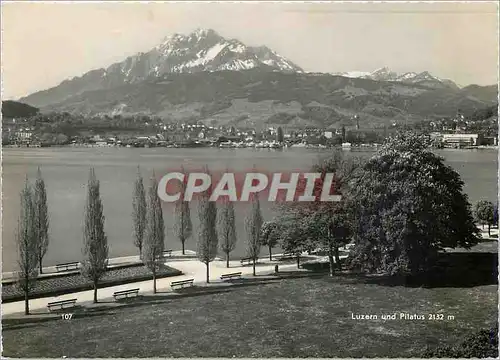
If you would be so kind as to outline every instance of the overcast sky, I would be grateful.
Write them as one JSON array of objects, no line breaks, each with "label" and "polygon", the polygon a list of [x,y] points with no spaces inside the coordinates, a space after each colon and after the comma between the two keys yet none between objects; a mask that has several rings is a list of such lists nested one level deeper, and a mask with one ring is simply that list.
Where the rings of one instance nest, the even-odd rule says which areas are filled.
[{"label": "overcast sky", "polygon": [[315,72],[370,71],[386,66],[398,72],[427,70],[439,77],[451,79],[462,85],[474,83],[484,85],[497,83],[498,44],[497,39],[497,3],[425,3],[415,4],[333,3],[329,4],[243,3],[79,3],[70,3],[2,3],[2,76],[3,98],[16,98],[57,85],[65,79],[82,74],[93,69],[106,67],[140,51],[148,51],[168,35],[174,33],[188,33],[196,28],[212,28],[224,37],[238,39],[248,45],[266,45],[306,70]]}]

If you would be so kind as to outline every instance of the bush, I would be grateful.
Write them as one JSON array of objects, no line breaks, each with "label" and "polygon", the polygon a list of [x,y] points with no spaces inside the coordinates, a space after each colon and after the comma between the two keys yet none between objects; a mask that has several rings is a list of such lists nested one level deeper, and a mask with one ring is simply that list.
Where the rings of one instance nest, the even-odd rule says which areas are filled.
[{"label": "bush", "polygon": [[310,263],[305,263],[301,265],[301,268],[314,272],[322,272],[329,271],[329,262],[308,262]]},{"label": "bush", "polygon": [[498,324],[491,329],[483,329],[476,333],[469,335],[461,344],[453,346],[441,346],[435,349],[427,349],[422,356],[426,358],[434,357],[439,358],[498,358]]}]

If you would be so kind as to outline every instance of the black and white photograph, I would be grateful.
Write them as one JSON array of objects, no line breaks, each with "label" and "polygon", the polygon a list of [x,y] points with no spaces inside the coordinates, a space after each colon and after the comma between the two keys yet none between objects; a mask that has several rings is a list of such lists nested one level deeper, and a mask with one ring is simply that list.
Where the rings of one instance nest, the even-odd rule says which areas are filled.
[{"label": "black and white photograph", "polygon": [[239,2],[45,1],[3,1],[1,5],[1,218],[1,332],[3,358],[498,358],[498,201],[499,5],[497,1],[453,2],[299,2],[243,1]]}]

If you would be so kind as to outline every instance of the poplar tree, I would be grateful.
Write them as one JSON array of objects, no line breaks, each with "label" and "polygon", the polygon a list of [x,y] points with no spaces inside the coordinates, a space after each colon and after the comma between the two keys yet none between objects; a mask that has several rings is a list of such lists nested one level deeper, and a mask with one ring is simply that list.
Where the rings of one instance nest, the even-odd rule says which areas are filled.
[{"label": "poplar tree", "polygon": [[25,186],[20,194],[21,209],[16,236],[19,254],[19,258],[18,263],[19,267],[18,276],[18,286],[24,292],[25,306],[25,315],[29,315],[29,294],[36,282],[38,261],[37,254],[37,250],[38,243],[36,238],[35,217],[34,195],[31,186],[26,178]]},{"label": "poplar tree", "polygon": [[42,261],[48,249],[49,238],[48,236],[49,220],[48,216],[47,197],[45,185],[40,168],[38,168],[34,189],[34,200],[35,222],[35,234],[37,242],[37,257],[40,275],[43,272]]},{"label": "poplar tree", "polygon": [[[174,231],[177,237],[180,241],[182,246],[182,254],[185,255],[185,242],[191,237],[192,233],[192,224],[190,212],[190,207],[189,202],[184,200],[184,196],[186,184],[183,181],[181,184],[181,196],[179,200],[175,203],[175,218]],[[184,169],[182,169],[182,173],[184,173]]]},{"label": "poplar tree", "polygon": [[165,234],[165,229],[161,203],[161,201],[158,195],[158,183],[153,172],[148,192],[148,196],[145,235],[143,247],[142,260],[152,273],[153,277],[153,292],[157,293],[156,280],[157,271],[160,270],[163,262],[163,257]]},{"label": "poplar tree", "polygon": [[255,193],[252,198],[252,207],[250,213],[245,220],[245,226],[247,234],[248,245],[247,250],[248,257],[253,260],[253,275],[256,276],[256,262],[260,253],[261,247],[261,239],[260,241],[261,230],[263,222],[258,195]]},{"label": "poplar tree", "polygon": [[280,127],[277,128],[276,138],[277,142],[282,143],[284,142],[284,138],[283,129]]},{"label": "poplar tree", "polygon": [[133,211],[134,233],[134,244],[139,250],[139,256],[142,257],[142,251],[144,235],[146,224],[146,216],[147,208],[145,191],[142,177],[140,173],[140,169],[138,165],[137,174],[137,180],[136,178],[133,194]]},{"label": "poplar tree", "polygon": [[197,251],[198,260],[206,265],[206,282],[209,283],[209,265],[215,258],[217,254],[218,244],[218,236],[216,227],[217,217],[217,209],[215,201],[209,201],[212,192],[210,188],[200,196],[198,211],[200,221],[200,225],[198,234]]},{"label": "poplar tree", "polygon": [[220,249],[226,256],[226,267],[229,268],[230,252],[233,251],[236,245],[237,238],[235,222],[235,216],[233,203],[227,198],[224,198],[220,209],[218,212],[218,216],[217,223],[218,227],[217,232],[220,239]]},{"label": "poplar tree", "polygon": [[103,212],[103,207],[100,195],[100,182],[96,178],[94,169],[91,167],[87,188],[87,197],[85,209],[83,234],[84,242],[84,247],[83,251],[84,259],[82,263],[82,274],[92,281],[94,290],[94,298],[93,302],[97,304],[97,294],[98,284],[101,278],[105,275],[108,262],[108,255],[109,249],[107,239],[104,228],[105,218]]}]

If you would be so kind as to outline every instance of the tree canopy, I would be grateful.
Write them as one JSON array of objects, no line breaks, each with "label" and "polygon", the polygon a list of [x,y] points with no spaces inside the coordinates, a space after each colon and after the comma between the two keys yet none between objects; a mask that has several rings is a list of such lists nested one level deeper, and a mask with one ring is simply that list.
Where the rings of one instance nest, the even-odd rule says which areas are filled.
[{"label": "tree canopy", "polygon": [[428,150],[426,139],[420,136],[406,133],[401,133],[388,140],[377,153],[362,166],[353,176],[349,183],[348,204],[352,219],[353,236],[356,244],[352,260],[354,264],[366,270],[394,273],[414,273],[427,270],[440,249],[460,247],[469,248],[478,242],[478,231],[474,223],[468,198],[463,191],[463,183],[458,173],[444,163],[443,159]]}]

